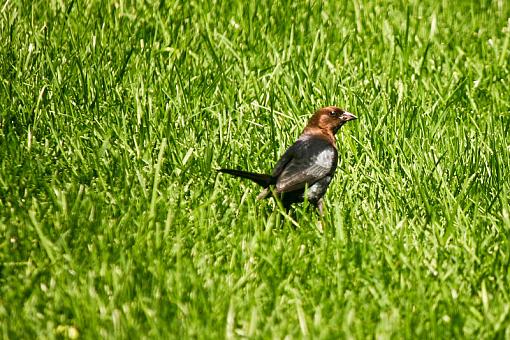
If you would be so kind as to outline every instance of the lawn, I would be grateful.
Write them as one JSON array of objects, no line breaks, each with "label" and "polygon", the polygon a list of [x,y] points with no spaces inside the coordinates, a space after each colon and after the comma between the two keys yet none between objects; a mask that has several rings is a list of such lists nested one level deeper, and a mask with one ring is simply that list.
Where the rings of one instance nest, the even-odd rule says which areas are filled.
[{"label": "lawn", "polygon": [[[501,0],[463,1],[446,0],[294,2],[246,1],[110,1],[6,0],[0,6],[0,333],[2,338],[375,338],[510,338],[510,2]],[[325,213],[320,231],[318,214],[304,203],[285,216],[273,200],[257,201],[257,185],[215,172],[222,166],[269,173],[279,156],[297,138],[313,110],[330,104],[343,107],[359,117],[338,132],[339,167],[325,198]]]}]

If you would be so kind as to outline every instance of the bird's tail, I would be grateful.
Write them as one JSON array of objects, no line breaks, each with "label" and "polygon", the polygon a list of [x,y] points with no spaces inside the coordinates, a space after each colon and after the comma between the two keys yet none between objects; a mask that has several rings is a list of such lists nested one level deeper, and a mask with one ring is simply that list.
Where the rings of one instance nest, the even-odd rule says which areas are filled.
[{"label": "bird's tail", "polygon": [[237,177],[244,178],[248,179],[256,183],[265,188],[269,187],[271,184],[275,184],[275,178],[272,176],[264,174],[259,174],[240,170],[228,169],[220,169],[217,171],[224,173]]}]

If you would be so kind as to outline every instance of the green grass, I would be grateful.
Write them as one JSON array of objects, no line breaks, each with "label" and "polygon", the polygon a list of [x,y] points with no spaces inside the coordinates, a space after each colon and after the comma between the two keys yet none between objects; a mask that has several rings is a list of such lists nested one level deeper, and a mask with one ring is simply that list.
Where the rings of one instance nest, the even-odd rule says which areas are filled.
[{"label": "green grass", "polygon": [[[510,317],[510,4],[506,1],[387,1],[376,5],[374,1],[294,2],[253,1],[249,2],[43,1],[7,0],[0,7],[0,329],[2,338],[235,338],[239,337],[386,338],[510,338]],[[280,214],[273,201],[257,201],[258,188],[252,183],[217,174],[215,169],[225,166],[269,173],[280,154],[296,139],[312,111],[326,105],[339,105],[359,116],[338,133],[339,169],[326,196],[324,232],[317,230],[318,216],[299,205],[293,214],[298,226]]]}]

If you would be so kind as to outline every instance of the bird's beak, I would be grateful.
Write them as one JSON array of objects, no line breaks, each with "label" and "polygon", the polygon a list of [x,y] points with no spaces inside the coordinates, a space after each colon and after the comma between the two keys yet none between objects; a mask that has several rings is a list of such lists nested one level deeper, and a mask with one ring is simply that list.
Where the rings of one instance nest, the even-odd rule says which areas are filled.
[{"label": "bird's beak", "polygon": [[344,118],[345,116],[345,121],[348,121],[357,119],[357,117],[353,114],[346,111],[343,114]]}]

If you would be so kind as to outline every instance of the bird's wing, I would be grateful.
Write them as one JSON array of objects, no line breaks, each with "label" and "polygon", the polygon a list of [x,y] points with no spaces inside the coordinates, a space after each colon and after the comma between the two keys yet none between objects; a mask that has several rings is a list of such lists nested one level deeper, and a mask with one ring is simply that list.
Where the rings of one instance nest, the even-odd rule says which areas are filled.
[{"label": "bird's wing", "polygon": [[291,159],[286,163],[277,179],[276,188],[278,192],[288,192],[303,189],[306,185],[310,185],[327,176],[332,174],[335,170],[337,165],[338,157],[336,149],[329,143],[321,139],[311,139],[303,141],[293,150]]}]

